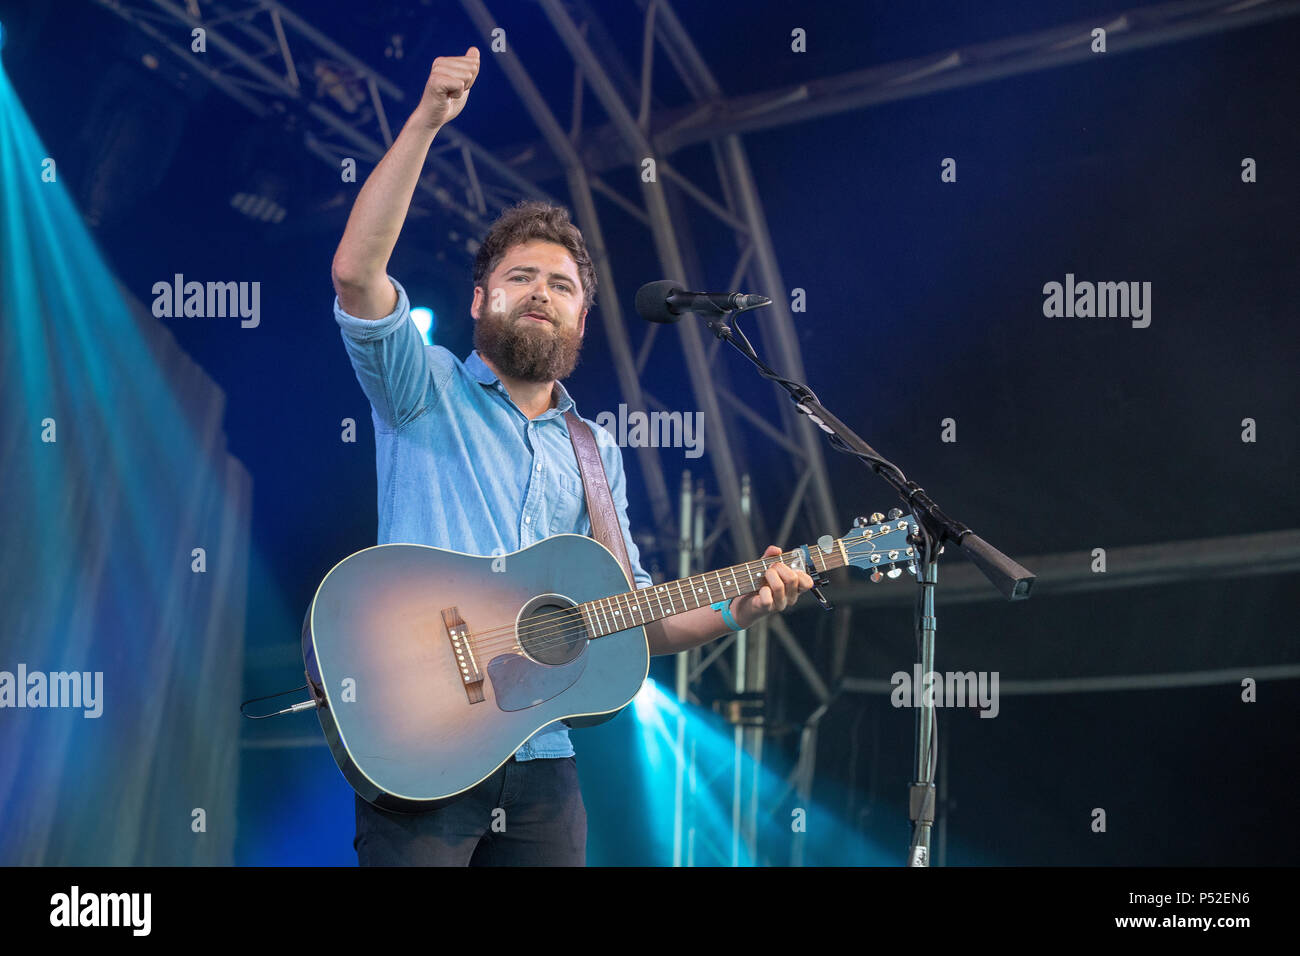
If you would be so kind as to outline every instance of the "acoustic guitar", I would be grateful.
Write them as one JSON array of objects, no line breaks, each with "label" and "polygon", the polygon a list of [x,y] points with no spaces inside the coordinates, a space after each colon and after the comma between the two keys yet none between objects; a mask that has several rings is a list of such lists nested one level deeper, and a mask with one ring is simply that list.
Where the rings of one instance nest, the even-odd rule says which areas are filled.
[{"label": "acoustic guitar", "polygon": [[504,556],[478,556],[416,544],[386,544],[360,550],[336,564],[319,585],[304,620],[302,643],[308,679],[326,739],[345,778],[362,798],[383,809],[415,813],[446,804],[491,775],[535,732],[558,719],[575,728],[610,720],[632,700],[648,674],[649,654],[644,625],[761,589],[765,571],[778,560],[825,583],[824,572],[847,565],[872,570],[872,580],[916,570],[915,518],[873,516],[874,524],[860,517],[849,534],[741,564],[635,590],[615,556],[595,539],[563,533]]}]

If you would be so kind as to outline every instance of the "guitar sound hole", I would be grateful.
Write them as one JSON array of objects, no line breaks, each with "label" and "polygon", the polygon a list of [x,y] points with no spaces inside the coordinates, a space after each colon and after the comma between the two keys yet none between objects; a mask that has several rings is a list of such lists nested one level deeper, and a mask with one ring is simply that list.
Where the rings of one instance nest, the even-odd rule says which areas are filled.
[{"label": "guitar sound hole", "polygon": [[558,595],[548,595],[532,599],[519,617],[518,634],[520,645],[529,657],[542,664],[557,665],[569,663],[581,654],[587,643],[587,633],[580,611],[570,604],[556,604]]}]

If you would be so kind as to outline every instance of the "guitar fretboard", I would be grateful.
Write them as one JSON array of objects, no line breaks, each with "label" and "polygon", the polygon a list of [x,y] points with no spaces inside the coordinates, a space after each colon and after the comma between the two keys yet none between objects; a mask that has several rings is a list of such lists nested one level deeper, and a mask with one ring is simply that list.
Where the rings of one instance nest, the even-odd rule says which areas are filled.
[{"label": "guitar fretboard", "polygon": [[[593,601],[578,605],[590,637],[595,638],[649,623],[735,597],[756,592],[764,586],[764,574],[778,561],[790,567],[809,571],[802,547],[792,551]],[[813,570],[818,573],[845,565],[841,542],[837,538],[829,552],[816,545],[808,549]]]}]

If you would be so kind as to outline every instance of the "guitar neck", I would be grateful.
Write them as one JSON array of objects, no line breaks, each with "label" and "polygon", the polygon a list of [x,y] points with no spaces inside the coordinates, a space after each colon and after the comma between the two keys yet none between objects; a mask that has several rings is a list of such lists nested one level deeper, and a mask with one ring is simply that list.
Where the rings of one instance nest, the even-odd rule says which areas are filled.
[{"label": "guitar neck", "polygon": [[809,564],[818,573],[844,566],[846,562],[842,542],[836,538],[828,551],[817,545],[791,551],[641,589],[588,602],[578,605],[591,637],[595,638],[645,624],[760,590],[767,570],[778,561],[797,570],[809,570]]}]

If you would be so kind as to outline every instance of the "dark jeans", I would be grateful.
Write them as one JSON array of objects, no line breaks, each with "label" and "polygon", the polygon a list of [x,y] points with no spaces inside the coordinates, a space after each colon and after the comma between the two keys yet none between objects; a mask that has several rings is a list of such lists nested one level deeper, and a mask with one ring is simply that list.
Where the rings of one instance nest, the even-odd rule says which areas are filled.
[{"label": "dark jeans", "polygon": [[585,866],[587,815],[580,792],[575,758],[542,758],[519,762],[512,756],[500,769],[450,805],[413,815],[380,810],[356,796],[356,849],[360,866]]}]

